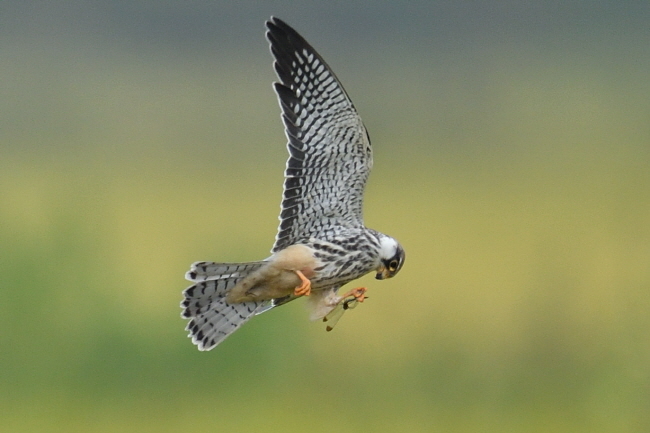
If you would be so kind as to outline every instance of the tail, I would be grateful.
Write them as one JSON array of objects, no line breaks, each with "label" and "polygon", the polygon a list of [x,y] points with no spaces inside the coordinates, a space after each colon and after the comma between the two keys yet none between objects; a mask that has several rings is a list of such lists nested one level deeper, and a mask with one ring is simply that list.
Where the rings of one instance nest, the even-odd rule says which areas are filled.
[{"label": "tail", "polygon": [[188,337],[192,337],[192,342],[202,351],[211,350],[247,321],[254,315],[263,312],[272,307],[271,301],[228,304],[225,299],[230,289],[236,285],[238,281],[260,268],[266,262],[230,263],[198,262],[192,265],[190,270],[186,274],[186,279],[196,283],[183,291],[184,299],[180,304],[183,311],[180,316],[190,320],[185,329],[189,332]]}]

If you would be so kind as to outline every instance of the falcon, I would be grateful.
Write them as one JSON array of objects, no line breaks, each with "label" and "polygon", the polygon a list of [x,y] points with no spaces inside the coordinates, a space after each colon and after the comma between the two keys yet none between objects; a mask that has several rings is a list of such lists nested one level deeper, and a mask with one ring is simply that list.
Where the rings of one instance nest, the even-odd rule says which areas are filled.
[{"label": "falcon", "polygon": [[274,68],[279,80],[274,86],[282,112],[289,156],[286,166],[279,227],[270,257],[260,261],[241,263],[195,262],[185,277],[194,284],[184,290],[181,316],[189,321],[186,328],[193,343],[202,351],[212,349],[252,317],[300,297],[307,297],[312,320],[330,321],[329,331],[345,309],[354,307],[365,299],[366,288],[360,286],[339,296],[338,291],[344,285],[374,270],[378,280],[390,278],[397,274],[404,264],[405,252],[396,239],[364,226],[362,208],[365,185],[372,167],[372,150],[368,134],[353,104],[335,74],[313,47],[291,27],[278,18],[272,17],[266,23],[266,35],[274,61]]}]

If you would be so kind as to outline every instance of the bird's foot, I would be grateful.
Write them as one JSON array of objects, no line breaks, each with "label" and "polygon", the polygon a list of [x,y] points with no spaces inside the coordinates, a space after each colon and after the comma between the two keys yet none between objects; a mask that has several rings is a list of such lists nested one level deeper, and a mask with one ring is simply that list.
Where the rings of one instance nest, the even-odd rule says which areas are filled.
[{"label": "bird's foot", "polygon": [[296,287],[294,290],[294,296],[309,296],[311,292],[311,283],[309,279],[305,277],[303,273],[299,270],[296,270],[295,272],[302,282],[300,286]]},{"label": "bird's foot", "polygon": [[328,314],[323,317],[323,322],[328,322],[326,329],[328,332],[332,330],[342,316],[345,311],[353,308],[366,299],[365,293],[368,289],[363,287],[361,288],[356,288],[337,298],[335,302],[335,306]]},{"label": "bird's foot", "polygon": [[342,303],[345,310],[351,308],[357,304],[363,302],[367,298],[365,294],[368,289],[364,287],[360,287],[351,290],[343,295],[341,297],[341,301],[338,303]]}]

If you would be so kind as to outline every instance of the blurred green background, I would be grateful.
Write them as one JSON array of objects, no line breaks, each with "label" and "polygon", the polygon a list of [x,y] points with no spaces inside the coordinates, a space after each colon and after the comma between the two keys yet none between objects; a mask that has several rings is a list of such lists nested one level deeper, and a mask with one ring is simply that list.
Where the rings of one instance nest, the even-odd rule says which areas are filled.
[{"label": "blurred green background", "polygon": [[[650,5],[647,1],[336,2],[119,1],[3,2],[0,26],[0,432],[176,432],[182,430],[253,432],[649,432],[650,428]],[[308,322],[303,302],[295,302],[254,319],[212,352],[200,354],[186,337],[178,306],[188,264],[198,260],[246,261],[266,257],[275,235],[286,152],[262,22],[272,14],[287,20],[316,47],[340,77],[368,126],[375,150],[375,166],[366,195],[366,223],[401,240],[408,254],[406,265],[398,277],[384,283],[365,276],[370,299],[326,334],[323,324]]]}]

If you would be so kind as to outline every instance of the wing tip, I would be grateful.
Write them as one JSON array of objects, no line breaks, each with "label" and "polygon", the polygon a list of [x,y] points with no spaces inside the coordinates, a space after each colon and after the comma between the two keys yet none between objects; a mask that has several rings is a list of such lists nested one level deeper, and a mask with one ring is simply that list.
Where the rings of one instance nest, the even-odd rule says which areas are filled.
[{"label": "wing tip", "polygon": [[265,21],[265,25],[268,31],[267,34],[270,32],[275,32],[279,31],[291,33],[296,31],[283,20],[275,16],[271,15],[269,19]]}]

